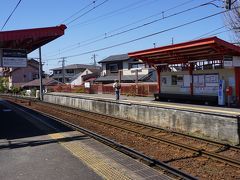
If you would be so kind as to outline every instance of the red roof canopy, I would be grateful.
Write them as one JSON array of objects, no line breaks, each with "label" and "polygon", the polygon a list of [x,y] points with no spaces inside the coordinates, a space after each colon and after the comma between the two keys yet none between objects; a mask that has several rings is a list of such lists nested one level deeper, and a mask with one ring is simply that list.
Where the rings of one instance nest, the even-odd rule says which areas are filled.
[{"label": "red roof canopy", "polygon": [[42,46],[59,37],[63,35],[64,35],[64,31],[67,27],[64,25],[59,25],[61,26],[51,27],[42,28],[28,29],[21,30],[7,31],[1,31],[0,34],[0,48],[21,49],[26,49],[28,54],[29,53]]},{"label": "red roof canopy", "polygon": [[182,43],[165,46],[134,52],[128,53],[129,57],[132,57],[137,58],[149,63],[156,64],[166,63],[170,64],[179,63],[183,63],[194,60],[208,59],[211,60],[218,59],[222,59],[224,55],[227,55],[240,56],[240,47],[227,42],[216,37],[211,37],[209,38],[201,39],[193,41],[190,41]]}]

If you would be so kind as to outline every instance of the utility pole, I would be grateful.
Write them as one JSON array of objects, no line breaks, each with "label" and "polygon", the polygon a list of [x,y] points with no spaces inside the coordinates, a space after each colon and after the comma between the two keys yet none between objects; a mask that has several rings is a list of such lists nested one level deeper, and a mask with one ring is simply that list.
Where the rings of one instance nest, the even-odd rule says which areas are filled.
[{"label": "utility pole", "polygon": [[92,54],[94,55],[90,58],[94,60],[93,61],[94,63],[93,62],[94,66],[97,66],[96,57],[98,55],[94,54]]},{"label": "utility pole", "polygon": [[43,89],[42,74],[42,60],[41,51],[41,47],[39,47],[39,73],[40,87],[40,99],[42,102],[43,98]]},{"label": "utility pole", "polygon": [[231,10],[232,2],[232,0],[225,0],[225,7],[227,10]]},{"label": "utility pole", "polygon": [[65,61],[66,58],[64,57],[63,56],[61,61],[58,61],[62,63],[62,82],[65,83],[65,63],[66,59]]}]

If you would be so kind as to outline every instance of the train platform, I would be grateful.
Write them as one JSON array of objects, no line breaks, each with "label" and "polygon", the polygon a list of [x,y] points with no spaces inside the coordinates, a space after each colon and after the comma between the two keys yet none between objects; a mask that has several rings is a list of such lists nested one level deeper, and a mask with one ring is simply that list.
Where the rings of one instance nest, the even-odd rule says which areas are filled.
[{"label": "train platform", "polygon": [[240,114],[240,108],[231,108],[223,106],[219,106],[201,105],[182,103],[167,102],[161,101],[155,101],[154,97],[147,97],[133,96],[129,96],[121,95],[119,101],[116,101],[115,98],[114,94],[95,94],[75,93],[51,92],[53,93],[48,93],[51,94],[56,95],[69,96],[85,98],[100,100],[107,100],[119,103],[132,103],[136,104],[163,108],[180,110],[184,110],[194,112],[199,112],[213,114],[232,116],[239,116]]},{"label": "train platform", "polygon": [[6,180],[15,179],[43,179],[47,180],[54,179],[124,179],[171,179],[171,178],[153,169],[148,166],[121,153],[77,131],[75,131],[42,115],[31,113],[20,106],[16,106],[4,100],[0,100],[0,160],[1,164],[0,173],[0,179]]}]

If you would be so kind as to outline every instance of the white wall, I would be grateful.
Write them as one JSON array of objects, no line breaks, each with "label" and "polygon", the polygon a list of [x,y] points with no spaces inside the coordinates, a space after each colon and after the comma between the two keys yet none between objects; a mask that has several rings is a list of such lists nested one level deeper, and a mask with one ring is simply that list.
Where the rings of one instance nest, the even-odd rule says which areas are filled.
[{"label": "white wall", "polygon": [[104,63],[102,63],[102,69],[101,76],[103,76],[107,74],[106,71],[106,64]]},{"label": "white wall", "polygon": [[91,73],[93,72],[88,69],[84,70],[86,71],[82,71],[84,72],[80,74],[79,75],[75,80],[71,81],[71,83],[69,84],[74,85],[82,85],[83,83],[82,76],[89,74],[93,74]]},{"label": "white wall", "polygon": [[[129,62],[128,61],[124,61],[123,64],[123,75],[135,75],[135,72],[132,72],[131,69],[128,69],[129,65]],[[147,75],[149,73],[149,69],[147,68],[143,68],[141,72],[137,73],[140,75]]]}]

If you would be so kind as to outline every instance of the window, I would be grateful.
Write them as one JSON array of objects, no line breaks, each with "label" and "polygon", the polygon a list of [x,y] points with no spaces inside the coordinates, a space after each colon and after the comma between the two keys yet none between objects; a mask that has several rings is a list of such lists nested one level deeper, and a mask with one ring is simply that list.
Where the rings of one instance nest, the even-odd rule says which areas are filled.
[{"label": "window", "polygon": [[33,72],[32,77],[33,80],[38,79],[39,74],[38,76],[38,74],[34,74]]},{"label": "window", "polygon": [[129,69],[134,68],[145,68],[145,64],[141,63],[132,63],[130,64],[129,65]]},{"label": "window", "polygon": [[118,72],[118,68],[117,64],[110,64],[109,67],[110,72],[113,73],[117,73]]},{"label": "window", "polygon": [[74,72],[74,70],[72,69],[68,69],[66,70],[67,74],[73,74]]},{"label": "window", "polygon": [[172,85],[177,85],[177,76],[176,75],[172,75]]},{"label": "window", "polygon": [[61,70],[58,70],[54,71],[54,74],[61,74],[63,72]]}]

